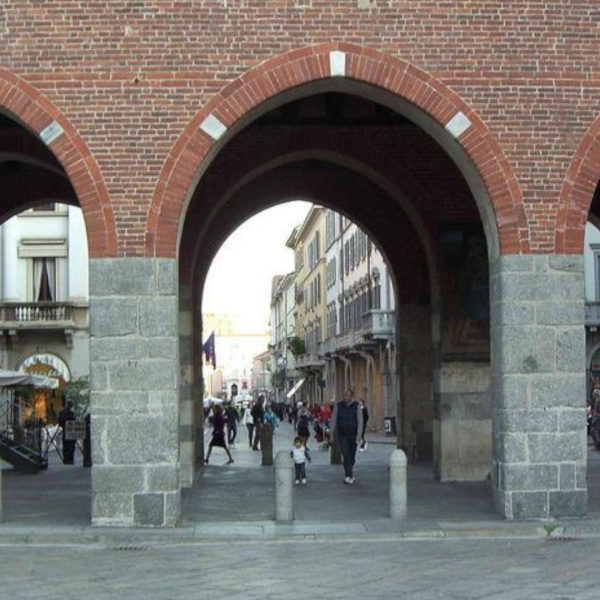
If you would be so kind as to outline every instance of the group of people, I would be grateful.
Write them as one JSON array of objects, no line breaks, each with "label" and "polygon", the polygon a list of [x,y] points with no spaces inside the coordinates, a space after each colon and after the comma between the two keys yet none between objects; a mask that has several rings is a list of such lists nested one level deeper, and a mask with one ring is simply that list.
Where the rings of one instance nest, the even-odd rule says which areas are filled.
[{"label": "group of people", "polygon": [[225,464],[232,464],[234,460],[228,447],[234,445],[237,437],[238,422],[241,422],[247,429],[249,446],[257,452],[260,448],[263,427],[266,423],[270,424],[274,431],[278,427],[280,420],[270,403],[266,405],[264,396],[260,395],[256,402],[246,405],[241,416],[235,406],[231,403],[226,404],[224,408],[220,405],[214,405],[208,416],[208,420],[212,428],[212,434],[205,461],[208,465],[213,448],[220,447],[226,451],[229,461]]},{"label": "group of people", "polygon": [[[352,390],[346,389],[341,400],[328,406],[311,407],[298,403],[290,414],[296,430],[296,435],[290,453],[294,463],[296,484],[307,484],[306,463],[312,461],[308,445],[311,423],[316,423],[327,429],[329,440],[336,439],[339,444],[344,472],[343,484],[351,485],[355,482],[354,471],[357,449],[364,450],[367,446],[365,435],[369,414],[365,403],[354,399]],[[247,429],[249,446],[254,450],[259,450],[263,427],[268,423],[275,432],[283,415],[277,415],[271,403],[265,403],[265,397],[260,395],[256,401],[245,408],[241,417],[233,405],[227,404],[224,409],[219,405],[214,406],[212,415],[208,417],[213,430],[205,461],[208,465],[212,451],[215,446],[223,448],[228,456],[227,465],[234,461],[228,446],[234,444],[237,434],[237,424],[240,420]]]}]

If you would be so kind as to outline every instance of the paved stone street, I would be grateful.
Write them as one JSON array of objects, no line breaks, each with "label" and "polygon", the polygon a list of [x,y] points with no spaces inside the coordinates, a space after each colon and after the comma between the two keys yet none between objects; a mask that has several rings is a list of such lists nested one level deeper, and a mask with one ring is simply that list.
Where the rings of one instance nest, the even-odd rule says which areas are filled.
[{"label": "paved stone street", "polygon": [[46,546],[0,546],[0,586],[3,598],[15,600],[68,600],[85,598],[89,600],[142,599],[146,600],[199,599],[287,600],[305,597],[372,600],[395,598],[418,600],[450,599],[539,600],[597,599],[597,539],[562,541],[511,539],[482,539],[411,541],[337,538],[330,541],[279,540],[270,542],[218,543],[149,547],[139,546],[109,547],[87,546],[52,547]]}]

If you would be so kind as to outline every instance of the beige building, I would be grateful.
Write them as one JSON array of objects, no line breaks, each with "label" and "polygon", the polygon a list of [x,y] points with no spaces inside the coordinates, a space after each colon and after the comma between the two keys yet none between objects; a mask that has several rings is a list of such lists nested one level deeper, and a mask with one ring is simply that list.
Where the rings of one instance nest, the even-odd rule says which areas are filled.
[{"label": "beige building", "polygon": [[[295,356],[296,379],[305,381],[294,396],[294,400],[324,403],[339,399],[345,387],[353,389],[357,398],[364,400],[370,412],[369,429],[394,433],[397,418],[398,378],[396,373],[395,332],[395,297],[391,277],[383,257],[365,233],[354,223],[334,211],[320,207],[313,207],[302,225],[296,228],[288,240],[288,246],[295,251],[296,319],[296,344],[291,346]],[[416,444],[412,438],[408,443]]]}]

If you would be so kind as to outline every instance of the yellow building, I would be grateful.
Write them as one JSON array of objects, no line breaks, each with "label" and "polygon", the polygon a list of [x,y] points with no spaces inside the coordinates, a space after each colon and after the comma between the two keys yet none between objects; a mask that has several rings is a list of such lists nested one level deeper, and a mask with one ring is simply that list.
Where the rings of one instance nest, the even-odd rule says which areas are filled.
[{"label": "yellow building", "polygon": [[292,349],[296,355],[296,369],[302,372],[305,381],[302,393],[295,396],[296,401],[300,398],[309,402],[323,402],[323,369],[325,364],[320,352],[320,345],[323,340],[325,317],[325,256],[324,252],[325,218],[326,209],[319,206],[313,206],[302,224],[294,230],[286,245],[295,251],[296,319],[296,336],[298,343],[296,350]]}]

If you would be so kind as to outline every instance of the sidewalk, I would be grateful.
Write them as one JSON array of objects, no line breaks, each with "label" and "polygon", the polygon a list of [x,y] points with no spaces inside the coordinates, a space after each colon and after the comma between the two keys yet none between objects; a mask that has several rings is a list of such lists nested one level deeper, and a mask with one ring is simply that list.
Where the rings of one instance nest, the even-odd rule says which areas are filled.
[{"label": "sidewalk", "polygon": [[[342,485],[342,466],[329,464],[329,452],[319,450],[314,440],[310,444],[314,461],[308,466],[308,485],[294,487],[294,523],[274,523],[274,485],[273,468],[260,466],[261,453],[248,448],[246,432],[240,428],[238,443],[231,449],[236,463],[225,467],[226,457],[220,448],[214,450],[210,465],[202,469],[195,487],[182,493],[182,517],[180,527],[165,529],[123,528],[98,528],[90,526],[90,469],[81,467],[80,456],[74,468],[53,461],[48,470],[32,477],[5,471],[3,479],[4,523],[0,523],[0,544],[15,543],[91,544],[126,545],[165,543],[202,543],[217,539],[236,541],[279,538],[318,539],[334,536],[359,537],[367,535],[384,538],[481,537],[497,536],[546,537],[553,526],[552,536],[573,537],[600,536],[600,453],[590,450],[588,471],[589,487],[588,517],[582,519],[551,521],[505,521],[493,511],[489,485],[485,483],[439,483],[434,480],[430,465],[410,465],[408,471],[408,517],[399,523],[388,518],[388,460],[396,439],[371,434],[367,451],[357,453],[356,482],[353,486]],[[293,435],[291,427],[285,423],[275,435],[275,450],[289,449]]]}]

